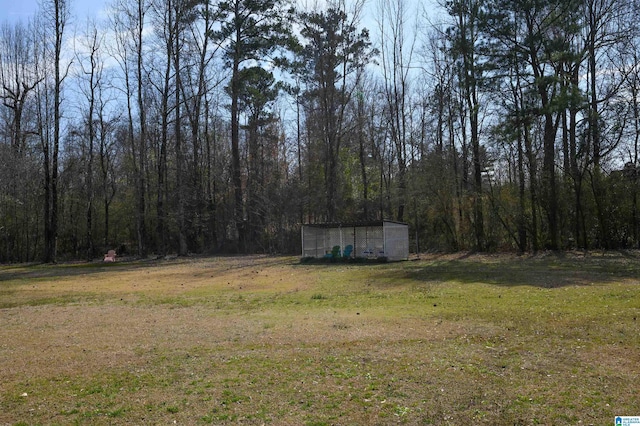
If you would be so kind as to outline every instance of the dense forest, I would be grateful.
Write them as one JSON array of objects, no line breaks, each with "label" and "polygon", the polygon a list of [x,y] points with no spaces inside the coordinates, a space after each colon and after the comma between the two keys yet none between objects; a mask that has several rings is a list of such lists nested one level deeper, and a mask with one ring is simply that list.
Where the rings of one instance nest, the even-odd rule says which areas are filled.
[{"label": "dense forest", "polygon": [[68,259],[94,259],[110,249],[134,256],[228,253],[300,253],[300,224],[388,219],[409,223],[412,251],[440,250],[519,251],[640,247],[639,152],[640,126],[640,8],[636,0],[450,0],[433,7],[402,0],[333,0],[310,8],[280,0],[113,0],[101,22],[73,16],[70,0],[43,0],[32,19],[0,23],[0,262],[56,261]]}]

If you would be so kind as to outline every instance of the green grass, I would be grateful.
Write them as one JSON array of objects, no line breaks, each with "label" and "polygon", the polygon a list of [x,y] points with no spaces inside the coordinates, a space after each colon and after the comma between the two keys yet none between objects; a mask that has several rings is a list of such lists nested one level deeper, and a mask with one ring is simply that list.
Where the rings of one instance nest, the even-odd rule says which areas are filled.
[{"label": "green grass", "polygon": [[0,267],[1,322],[0,335],[0,424],[250,424],[304,425],[367,424],[455,425],[464,424],[612,424],[615,415],[639,415],[638,382],[640,375],[640,258],[636,252],[530,256],[432,256],[407,262],[379,264],[304,264],[293,258],[256,257],[189,259],[155,263],[121,263],[109,268],[91,265]]}]

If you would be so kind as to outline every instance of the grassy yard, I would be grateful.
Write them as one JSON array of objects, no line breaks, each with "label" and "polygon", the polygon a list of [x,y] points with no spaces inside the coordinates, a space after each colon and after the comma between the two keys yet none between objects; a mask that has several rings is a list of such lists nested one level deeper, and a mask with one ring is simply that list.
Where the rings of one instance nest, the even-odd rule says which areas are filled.
[{"label": "grassy yard", "polygon": [[532,256],[431,255],[407,262],[382,264],[304,264],[294,257],[235,257],[179,259],[169,261],[23,266],[0,266],[0,425],[136,424],[411,425],[601,425],[614,424],[614,415],[640,415],[640,252],[544,254]]}]

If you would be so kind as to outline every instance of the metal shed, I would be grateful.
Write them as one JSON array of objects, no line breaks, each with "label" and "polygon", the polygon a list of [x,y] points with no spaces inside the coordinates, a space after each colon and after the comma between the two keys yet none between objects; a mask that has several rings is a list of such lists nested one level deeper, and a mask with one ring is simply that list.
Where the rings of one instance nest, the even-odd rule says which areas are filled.
[{"label": "metal shed", "polygon": [[407,260],[409,255],[408,225],[404,223],[384,220],[380,221],[361,223],[337,223],[307,224],[302,226],[302,258],[322,258],[330,255],[334,247],[339,246],[341,255],[353,258],[385,258],[390,261]]}]

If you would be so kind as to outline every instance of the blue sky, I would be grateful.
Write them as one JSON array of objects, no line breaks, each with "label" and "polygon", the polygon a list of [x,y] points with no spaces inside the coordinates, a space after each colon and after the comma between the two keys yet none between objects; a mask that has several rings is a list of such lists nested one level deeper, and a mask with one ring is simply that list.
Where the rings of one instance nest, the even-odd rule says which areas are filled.
[{"label": "blue sky", "polygon": [[[38,5],[43,0],[0,0],[0,22],[7,20],[12,21],[20,19],[26,19],[33,15],[38,9]],[[89,17],[98,18],[98,14],[110,0],[71,0],[72,14],[75,19],[83,20]],[[369,0],[368,5],[369,8],[374,7],[374,1]],[[428,1],[426,4],[432,3]],[[412,1],[410,4],[414,4]]]},{"label": "blue sky", "polygon": [[[0,22],[9,21],[13,21],[21,19],[27,19],[37,11],[41,0],[0,0]],[[89,16],[97,18],[98,12],[106,5],[106,0],[70,0],[72,8],[72,15],[77,19],[83,20]]]},{"label": "blue sky", "polygon": [[14,0],[0,0],[0,21],[10,20],[9,21],[17,20],[21,18],[27,18],[34,13],[37,7],[37,3],[36,0],[22,0],[18,1]]},{"label": "blue sky", "polygon": [[[0,23],[8,20],[10,22],[22,19],[27,19],[35,13],[39,7],[39,3],[47,0],[0,0]],[[88,17],[99,19],[99,13],[112,0],[70,0],[72,9],[72,16],[74,20],[83,21]],[[435,2],[431,0],[423,1],[423,4],[431,11],[435,9]],[[368,0],[369,15],[375,10],[375,4],[377,0]],[[367,26],[373,31],[375,24],[371,23]],[[409,4],[411,8],[418,4],[412,1]]]}]

